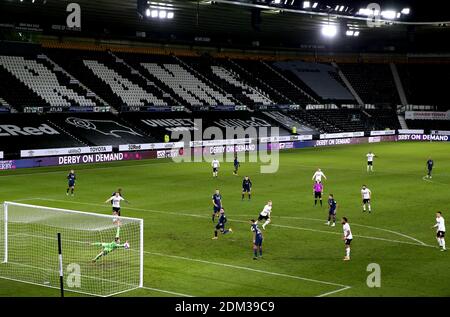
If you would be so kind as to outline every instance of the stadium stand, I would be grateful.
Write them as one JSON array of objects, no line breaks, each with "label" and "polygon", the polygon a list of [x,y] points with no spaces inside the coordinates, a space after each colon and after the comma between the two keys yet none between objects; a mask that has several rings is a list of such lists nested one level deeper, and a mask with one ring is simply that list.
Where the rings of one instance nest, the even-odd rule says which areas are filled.
[{"label": "stadium stand", "polygon": [[409,129],[423,129],[427,132],[430,132],[430,130],[437,130],[450,131],[450,121],[446,120],[406,120]]},{"label": "stadium stand", "polygon": [[396,89],[392,73],[389,67],[389,64],[377,64],[359,63],[357,64],[341,63],[339,67],[365,104],[385,104],[396,105],[400,104],[399,94]]},{"label": "stadium stand", "polygon": [[437,106],[437,110],[448,110],[448,83],[450,80],[450,64],[398,64],[397,68],[400,75],[407,99],[409,104],[418,105],[430,105]]},{"label": "stadium stand", "polygon": [[289,81],[269,66],[266,62],[257,60],[231,59],[217,59],[217,61],[226,68],[235,71],[253,87],[257,87],[265,92],[271,100],[278,104],[294,104],[305,105],[311,103],[317,103],[317,101],[310,97],[302,90]]},{"label": "stadium stand", "polygon": [[276,62],[272,65],[280,70],[296,83],[303,87],[307,86],[310,94],[313,94],[325,102],[332,101],[350,102],[355,100],[351,94],[338,78],[336,71],[331,65],[316,63],[310,63],[299,61],[286,61],[284,62]]},{"label": "stadium stand", "polygon": [[337,109],[311,110],[307,111],[322,119],[324,121],[339,129],[339,132],[362,131],[370,130],[367,116],[359,109],[350,109],[341,108]]},{"label": "stadium stand", "polygon": [[117,109],[121,109],[124,106],[132,107],[149,105],[158,106],[164,106],[168,104],[169,100],[165,101],[164,95],[159,89],[153,89],[154,85],[148,82],[144,82],[140,77],[133,75],[129,69],[119,60],[106,52],[69,50],[64,49],[60,50],[53,50],[48,50],[49,56],[61,64],[79,80],[84,83],[93,90],[109,104]]},{"label": "stadium stand", "polygon": [[[177,51],[177,56],[166,50],[142,50],[121,48],[112,51],[105,47],[74,47],[54,44],[44,48],[36,47],[24,54],[12,49],[0,49],[0,78],[9,84],[0,86],[0,106],[2,112],[21,111],[26,107],[61,107],[63,112],[74,106],[82,107],[111,106],[120,112],[120,116],[111,113],[67,114],[48,114],[40,117],[69,138],[64,146],[79,145],[117,145],[121,144],[162,142],[165,135],[173,131],[195,131],[194,118],[203,118],[203,126],[218,126],[225,132],[227,127],[274,126],[280,128],[281,134],[288,135],[294,126],[299,134],[313,134],[400,128],[395,106],[399,99],[388,64],[329,64],[295,61],[277,61],[224,56],[202,55]],[[354,98],[338,74],[336,66],[340,68],[364,102],[380,105],[372,109],[358,108],[347,108],[344,103],[355,103]],[[207,111],[199,112],[197,106],[221,106],[247,105],[250,111]],[[165,112],[129,112],[135,106],[137,111],[143,106],[162,108]],[[169,113],[171,106],[186,106],[186,111]],[[300,109],[294,110],[281,105],[300,105]],[[401,75],[404,70],[404,65],[399,67]],[[370,73],[370,81],[365,77]]]},{"label": "stadium stand", "polygon": [[274,102],[268,98],[262,90],[246,82],[246,80],[233,70],[222,65],[220,65],[218,61],[207,55],[205,55],[199,58],[187,57],[180,58],[212,82],[213,82],[222,89],[233,96],[233,98],[240,102],[241,104],[246,105],[264,104],[265,105],[274,104]]}]

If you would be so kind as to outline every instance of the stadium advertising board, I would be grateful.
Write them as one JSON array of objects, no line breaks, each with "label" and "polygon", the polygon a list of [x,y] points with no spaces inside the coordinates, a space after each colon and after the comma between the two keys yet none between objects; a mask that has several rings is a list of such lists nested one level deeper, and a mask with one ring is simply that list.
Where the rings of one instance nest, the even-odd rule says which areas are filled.
[{"label": "stadium advertising board", "polygon": [[450,120],[450,111],[445,112],[427,111],[406,111],[405,114],[405,119],[408,120]]},{"label": "stadium advertising board", "polygon": [[375,136],[390,135],[395,135],[396,133],[396,131],[394,130],[381,130],[377,131],[371,131],[370,134],[371,136]]},{"label": "stadium advertising board", "polygon": [[432,129],[431,134],[436,135],[450,135],[450,131],[434,130],[433,131]]},{"label": "stadium advertising board", "polygon": [[134,160],[151,159],[156,159],[156,151],[144,151],[142,152],[101,153],[93,154],[65,155],[61,156],[54,156],[38,158],[32,158],[7,161],[0,161],[0,170],[7,170],[19,168],[41,167],[85,164],[110,162]]},{"label": "stadium advertising board", "polygon": [[237,144],[235,145],[230,145],[210,146],[206,146],[201,148],[199,147],[195,147],[193,152],[194,154],[195,155],[210,154],[235,153],[256,151],[260,148],[255,144]]},{"label": "stadium advertising board", "polygon": [[156,153],[156,157],[157,159],[168,158],[173,158],[178,157],[183,155],[184,151],[183,147],[178,149],[168,150],[158,150]]},{"label": "stadium advertising board", "polygon": [[448,141],[450,140],[450,136],[448,135],[437,135],[431,134],[433,135],[419,134],[407,134],[405,135],[398,135],[398,141],[438,141],[443,142]]},{"label": "stadium advertising board", "polygon": [[[370,137],[344,138],[317,140],[311,140],[279,142],[277,138],[272,138],[277,142],[269,142],[257,144],[252,143],[220,145],[216,146],[191,146],[191,153],[194,155],[204,155],[247,152],[269,150],[275,150],[296,149],[310,147],[318,147],[355,144],[404,141],[425,141],[450,142],[450,135],[445,135],[433,134],[429,135],[421,134],[403,134],[401,135],[386,135]],[[16,160],[0,160],[0,170],[10,170],[18,168],[71,165],[134,160],[152,159],[161,158],[173,158],[183,155],[185,148],[168,148],[163,149],[142,151],[138,150],[115,153],[106,153],[84,154],[66,155],[31,158]],[[167,146],[169,143],[161,143]]]},{"label": "stadium advertising board", "polygon": [[424,130],[417,129],[411,130],[413,129],[399,129],[398,132],[400,134],[424,134]]},{"label": "stadium advertising board", "polygon": [[69,155],[80,154],[99,153],[103,153],[112,152],[112,146],[94,146],[90,147],[81,147],[65,148],[43,149],[21,150],[21,157],[35,157],[48,156]]},{"label": "stadium advertising board", "polygon": [[324,134],[320,134],[320,139],[332,139],[345,138],[360,137],[364,137],[364,132],[346,132],[342,133],[334,133]]},{"label": "stadium advertising board", "polygon": [[7,170],[16,169],[15,162],[15,161],[10,160],[8,161],[0,161],[0,170]]},{"label": "stadium advertising board", "polygon": [[291,136],[265,137],[261,137],[259,140],[260,143],[268,143],[281,142],[298,141],[311,140],[313,139],[313,135],[289,135]]},{"label": "stadium advertising board", "polygon": [[119,145],[119,150],[120,152],[125,151],[140,151],[149,150],[164,149],[179,148],[184,147],[184,143],[182,142],[168,142],[166,143],[155,143],[139,144],[135,144]]}]

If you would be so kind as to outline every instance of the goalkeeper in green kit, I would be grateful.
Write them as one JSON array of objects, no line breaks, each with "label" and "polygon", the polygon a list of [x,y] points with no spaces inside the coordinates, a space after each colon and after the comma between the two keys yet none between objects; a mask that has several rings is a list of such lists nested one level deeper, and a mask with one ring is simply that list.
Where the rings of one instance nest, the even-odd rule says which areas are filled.
[{"label": "goalkeeper in green kit", "polygon": [[102,251],[91,261],[94,262],[94,263],[103,256],[105,256],[116,249],[120,248],[124,248],[127,249],[130,247],[128,242],[127,240],[124,244],[120,244],[120,225],[117,229],[116,235],[114,241],[113,241],[109,243],[95,242],[97,243],[91,243],[92,246],[100,246],[102,247]]}]

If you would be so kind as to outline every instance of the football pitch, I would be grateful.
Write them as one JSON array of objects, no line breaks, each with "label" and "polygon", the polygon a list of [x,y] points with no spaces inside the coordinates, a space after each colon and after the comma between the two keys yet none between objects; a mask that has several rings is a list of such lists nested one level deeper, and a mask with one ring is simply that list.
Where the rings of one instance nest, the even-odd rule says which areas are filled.
[{"label": "football pitch", "polygon": [[[110,214],[111,205],[103,202],[120,186],[130,205],[122,204],[122,216],[144,218],[144,287],[119,296],[269,296],[450,296],[449,252],[439,252],[434,229],[436,211],[442,211],[443,217],[450,221],[450,143],[381,143],[281,151],[279,171],[273,174],[260,174],[260,164],[242,162],[238,177],[234,175],[232,163],[222,163],[218,179],[212,179],[210,163],[175,163],[169,160],[156,160],[74,166],[77,177],[75,197],[66,196],[66,176],[70,166],[50,168],[27,169],[0,173],[0,201],[15,201],[36,205]],[[252,237],[249,220],[256,217],[269,199],[273,201],[272,223],[264,231],[263,258],[256,261],[252,258]],[[332,192],[338,204],[337,217],[347,216],[353,235],[351,261],[341,261],[345,254],[340,222],[336,227],[325,226],[328,214],[326,198]],[[0,279],[0,296],[59,296],[59,290]],[[211,220],[212,206],[211,197],[216,188],[220,189],[228,219],[227,227],[231,227],[233,232],[212,240],[215,225]],[[324,183],[324,207],[314,206],[311,177],[319,166],[328,178]],[[364,183],[372,190],[372,214],[362,212],[360,190]],[[379,264],[381,286],[370,288],[367,283],[369,264]],[[244,175],[249,175],[253,183],[252,199],[241,201],[241,184]],[[371,149],[376,155],[373,173],[366,173],[366,154]],[[432,180],[425,179],[427,159],[430,155],[436,163]],[[66,296],[80,296],[68,291]]]}]

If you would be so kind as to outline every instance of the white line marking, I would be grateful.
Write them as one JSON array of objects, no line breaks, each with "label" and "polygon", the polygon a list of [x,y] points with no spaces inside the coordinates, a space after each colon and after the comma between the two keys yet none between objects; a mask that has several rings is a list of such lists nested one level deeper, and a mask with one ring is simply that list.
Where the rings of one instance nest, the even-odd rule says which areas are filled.
[{"label": "white line marking", "polygon": [[[86,295],[97,297],[109,297],[118,295],[124,293],[139,289],[141,288],[137,287],[136,288],[125,290],[118,292],[106,295],[93,294],[88,292],[79,291],[71,289],[65,289],[65,291]],[[0,279],[3,279],[15,282],[29,284],[41,287],[45,287],[59,290],[61,288],[55,286],[47,285],[26,281],[19,280],[17,279],[0,276]],[[194,297],[194,296],[165,290],[143,286],[142,289],[146,289],[158,292],[184,297]]]},{"label": "white line marking", "polygon": [[307,278],[299,276],[291,275],[287,274],[261,270],[247,267],[234,265],[223,263],[191,258],[187,257],[172,255],[164,254],[164,253],[144,251],[144,253],[154,255],[178,259],[195,262],[206,264],[214,265],[236,269],[249,271],[263,274],[276,276],[306,281],[316,283],[327,285],[336,286],[347,289],[352,287],[346,285],[331,282],[314,279]]},{"label": "white line marking", "polygon": [[[352,221],[352,226],[358,226],[367,228],[374,229],[387,232],[401,236],[411,240],[415,241],[420,244],[426,246],[426,243],[423,242],[415,238],[399,232],[382,228],[354,223]],[[281,216],[276,216],[273,218],[282,218],[291,219],[306,220],[322,222],[326,220],[322,219],[313,218],[301,217]],[[247,217],[251,217],[251,215],[236,215],[238,216]]]},{"label": "white line marking", "polygon": [[35,197],[33,198],[26,198],[13,200],[12,202],[20,202],[27,201],[38,200],[41,198]]},{"label": "white line marking", "polygon": [[[194,214],[165,211],[158,210],[127,207],[127,209],[136,211],[140,211],[172,215],[193,217],[200,218],[209,218],[209,216]],[[404,244],[435,248],[435,246],[430,245],[422,243],[417,243],[376,237],[361,235],[353,235],[356,237],[382,241]],[[291,229],[307,231],[325,233],[329,234],[340,235],[340,233],[328,231],[309,228],[290,226],[275,224],[271,224],[271,226],[276,227]],[[74,201],[68,201],[55,199],[45,198],[39,198],[38,200],[79,204],[99,207],[97,206],[105,207],[105,204],[90,203]],[[247,221],[238,220],[232,219],[228,220],[241,223],[247,223]]]},{"label": "white line marking", "polygon": [[436,181],[425,178],[427,177],[425,176],[421,178],[423,179],[421,180],[423,180],[427,182],[436,184],[445,185],[447,186],[450,185],[450,184],[443,183]]},{"label": "white line marking", "polygon": [[152,288],[144,286],[141,288],[145,289],[159,292],[164,293],[165,293],[182,297],[193,297],[195,296],[191,295],[180,293],[169,291],[164,290],[155,288]]},{"label": "white line marking", "polygon": [[352,287],[346,287],[333,291],[329,292],[318,295],[315,297],[323,297],[333,294],[344,291]]},{"label": "white line marking", "polygon": [[[50,288],[60,290],[60,288],[58,287],[53,286],[49,285],[45,285],[33,282],[25,281],[12,278],[11,278],[0,276],[1,279],[22,283],[29,284],[37,286]],[[65,291],[73,292],[75,293],[93,296],[98,297],[108,297],[106,296],[102,296],[97,294],[87,293],[89,292],[78,291],[71,289],[65,289]]]}]

